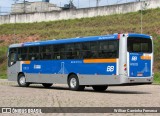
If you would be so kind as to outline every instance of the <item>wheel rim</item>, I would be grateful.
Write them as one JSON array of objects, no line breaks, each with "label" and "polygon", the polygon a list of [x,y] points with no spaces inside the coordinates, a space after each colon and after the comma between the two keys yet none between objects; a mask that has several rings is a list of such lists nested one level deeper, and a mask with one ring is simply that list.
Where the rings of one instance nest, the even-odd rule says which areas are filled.
[{"label": "wheel rim", "polygon": [[25,77],[23,75],[20,79],[20,81],[19,81],[21,85],[25,85],[26,84]]},{"label": "wheel rim", "polygon": [[73,78],[70,80],[70,84],[71,88],[75,88],[77,84],[77,82],[75,78]]}]

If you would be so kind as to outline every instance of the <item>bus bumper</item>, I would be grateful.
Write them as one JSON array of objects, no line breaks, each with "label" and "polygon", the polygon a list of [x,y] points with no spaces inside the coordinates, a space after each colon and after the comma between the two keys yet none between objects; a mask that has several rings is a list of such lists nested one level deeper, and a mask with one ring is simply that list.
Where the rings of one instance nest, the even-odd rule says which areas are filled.
[{"label": "bus bumper", "polygon": [[130,77],[122,75],[120,77],[120,83],[123,85],[127,84],[130,85],[135,85],[148,84],[152,84],[153,80],[153,76],[149,77]]}]

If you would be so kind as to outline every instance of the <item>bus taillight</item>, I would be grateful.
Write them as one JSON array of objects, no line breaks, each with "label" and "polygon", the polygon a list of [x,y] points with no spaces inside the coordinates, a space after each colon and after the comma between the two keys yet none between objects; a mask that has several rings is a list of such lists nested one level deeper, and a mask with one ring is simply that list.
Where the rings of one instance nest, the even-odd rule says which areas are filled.
[{"label": "bus taillight", "polygon": [[121,34],[118,34],[118,39],[120,39]]},{"label": "bus taillight", "polygon": [[127,66],[128,65],[124,64],[124,71],[128,70],[127,69],[126,65]]}]

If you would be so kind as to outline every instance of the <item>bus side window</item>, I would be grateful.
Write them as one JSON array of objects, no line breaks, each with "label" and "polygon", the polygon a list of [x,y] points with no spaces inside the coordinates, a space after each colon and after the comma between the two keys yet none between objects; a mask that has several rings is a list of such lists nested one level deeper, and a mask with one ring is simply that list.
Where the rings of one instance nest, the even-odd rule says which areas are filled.
[{"label": "bus side window", "polygon": [[98,58],[98,42],[91,42],[90,45],[90,49],[91,53],[89,54],[91,54],[90,57],[93,58]]},{"label": "bus side window", "polygon": [[27,54],[21,54],[21,58],[20,56],[19,60],[23,60],[21,61],[26,60],[27,60]]},{"label": "bus side window", "polygon": [[59,48],[60,56],[57,57],[57,59],[65,59],[66,57],[65,49],[65,45],[64,44],[60,44],[62,45],[59,45]]},{"label": "bus side window", "polygon": [[18,59],[19,61],[28,60],[27,58],[28,56],[28,48],[26,47],[21,47],[19,48],[18,49]]},{"label": "bus side window", "polygon": [[118,56],[118,51],[119,47],[118,49],[119,45],[118,47],[118,41],[116,40],[109,40],[105,41],[100,41],[99,44],[100,44],[99,51],[99,57],[102,58],[117,58]]},{"label": "bus side window", "polygon": [[39,46],[34,46],[36,47],[29,47],[29,52],[28,59],[31,60],[38,60],[39,58]]},{"label": "bus side window", "polygon": [[8,65],[9,67],[15,64],[17,60],[17,49],[15,48],[11,48],[9,52],[9,56]]},{"label": "bus side window", "polygon": [[82,43],[82,52],[83,58],[90,58],[91,56],[90,46],[90,42],[85,42],[87,43]]},{"label": "bus side window", "polygon": [[75,43],[74,46],[74,57],[75,59],[79,59],[83,58],[82,51],[82,43]]},{"label": "bus side window", "polygon": [[45,50],[43,52],[43,58],[46,60],[51,60],[52,58],[52,48],[53,50],[52,45],[48,45],[44,47]]},{"label": "bus side window", "polygon": [[16,53],[10,53],[9,60],[9,66],[11,66],[16,63]]},{"label": "bus side window", "polygon": [[43,60],[48,60],[52,58],[52,53],[51,55],[52,51],[52,45],[48,45],[44,46],[40,46],[40,59]]},{"label": "bus side window", "polygon": [[53,45],[53,59],[55,59],[59,60],[60,58],[60,48],[59,50],[60,46],[61,45]]},{"label": "bus side window", "polygon": [[108,57],[110,58],[114,58],[115,56],[115,51],[114,44],[110,43],[109,42],[108,49]]},{"label": "bus side window", "polygon": [[99,58],[107,58],[108,56],[107,57],[108,45],[108,41],[100,41],[99,44]]},{"label": "bus side window", "polygon": [[92,57],[92,55],[91,51],[83,51],[83,58],[87,58],[88,59]]},{"label": "bus side window", "polygon": [[74,44],[66,44],[65,46],[64,55],[65,53],[64,58],[69,59],[74,59]]},{"label": "bus side window", "polygon": [[22,58],[21,54],[18,54],[18,60],[21,61],[22,59]]}]

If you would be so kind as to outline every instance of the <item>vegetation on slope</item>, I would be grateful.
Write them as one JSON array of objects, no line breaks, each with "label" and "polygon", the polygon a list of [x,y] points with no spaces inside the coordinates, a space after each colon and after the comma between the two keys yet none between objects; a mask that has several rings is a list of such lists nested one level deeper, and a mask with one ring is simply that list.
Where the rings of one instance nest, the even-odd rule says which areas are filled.
[{"label": "vegetation on slope", "polygon": [[6,58],[7,54],[6,50],[7,52],[7,47],[3,46],[0,46],[0,78],[4,79],[5,77],[6,79],[6,71],[7,67],[6,66],[6,60],[7,62]]},{"label": "vegetation on slope", "polygon": [[[54,21],[49,22],[31,23],[23,24],[25,23],[17,24],[8,24],[0,25],[0,47],[5,46],[12,43],[40,40],[51,39],[55,39],[66,38],[82,36],[99,35],[117,33],[122,33],[120,32],[127,33],[132,32],[136,33],[140,33],[141,31],[141,12],[139,11],[140,12],[136,12],[124,14],[120,14],[107,16],[103,16],[90,18],[86,18],[70,20]],[[156,82],[160,81],[160,74],[156,72],[160,71],[160,55],[158,51],[160,50],[160,47],[158,43],[160,42],[160,8],[156,8],[158,9],[152,9],[143,11],[143,33],[145,33],[153,36],[155,45],[155,64]],[[2,74],[4,78],[5,76],[4,72],[6,70],[5,66],[6,60],[2,60],[0,59],[0,77]],[[2,57],[2,59],[6,59],[5,57],[6,55],[5,50],[1,48],[0,53],[0,58]],[[14,35],[14,31],[15,29],[15,33]]]}]

